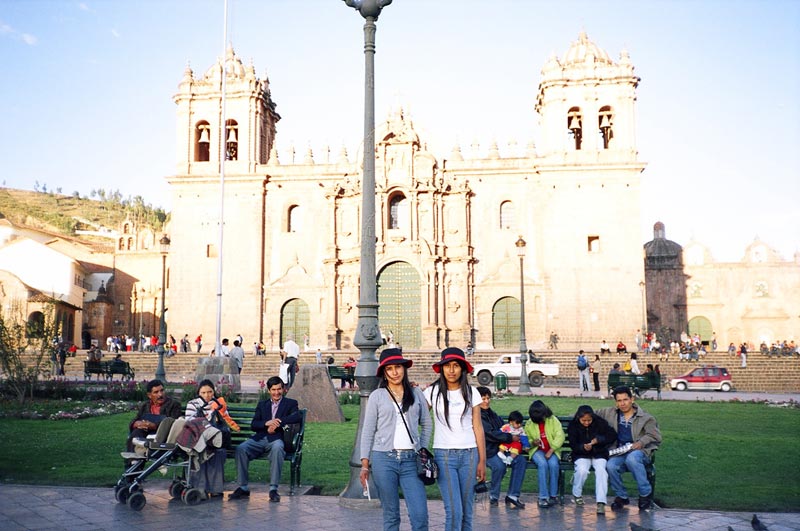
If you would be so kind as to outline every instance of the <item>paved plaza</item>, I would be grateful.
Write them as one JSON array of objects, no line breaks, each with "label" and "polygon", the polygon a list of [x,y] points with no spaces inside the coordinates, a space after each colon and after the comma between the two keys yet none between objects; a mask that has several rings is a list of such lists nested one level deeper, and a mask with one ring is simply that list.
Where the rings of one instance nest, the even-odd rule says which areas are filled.
[{"label": "paved plaza", "polygon": [[[87,488],[5,485],[0,486],[0,529],[7,531],[35,530],[41,531],[172,530],[190,529],[312,531],[338,530],[377,531],[383,525],[381,508],[347,508],[335,496],[289,495],[281,486],[281,503],[269,503],[266,486],[253,486],[253,493],[249,500],[228,500],[206,501],[192,508],[171,499],[167,492],[168,482],[159,480],[146,483],[147,505],[138,513],[115,501],[112,488]],[[506,531],[522,529],[548,531],[612,530],[629,531],[632,523],[650,530],[712,531],[751,530],[752,513],[732,513],[670,509],[660,509],[640,514],[636,508],[616,514],[608,510],[606,516],[597,516],[587,496],[587,506],[580,508],[571,503],[561,507],[540,510],[530,494],[521,497],[528,506],[523,510],[508,510],[504,506],[490,507],[487,498],[476,505],[474,526],[476,530]],[[759,513],[759,517],[770,531],[800,530],[800,513]],[[428,504],[431,530],[442,530],[444,526],[444,509],[440,500],[430,500]],[[405,509],[402,505],[403,530],[410,529]]]}]

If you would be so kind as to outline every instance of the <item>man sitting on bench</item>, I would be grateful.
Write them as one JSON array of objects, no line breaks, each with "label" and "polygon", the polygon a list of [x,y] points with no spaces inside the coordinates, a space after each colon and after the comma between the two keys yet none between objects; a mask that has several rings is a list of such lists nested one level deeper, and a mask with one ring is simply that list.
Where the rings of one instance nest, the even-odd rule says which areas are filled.
[{"label": "man sitting on bench", "polygon": [[259,401],[250,428],[256,433],[236,448],[235,455],[238,487],[229,495],[229,499],[249,498],[250,494],[249,485],[249,462],[266,453],[270,463],[269,502],[280,502],[278,490],[285,454],[283,438],[283,425],[301,423],[302,416],[296,400],[284,397],[284,382],[278,375],[268,378],[267,385],[271,399]]},{"label": "man sitting on bench", "polygon": [[[617,512],[629,503],[629,497],[620,475],[626,471],[631,472],[638,486],[639,496],[638,505],[641,512],[652,508],[652,487],[648,480],[646,469],[653,451],[657,449],[662,440],[658,424],[655,418],[633,402],[634,398],[630,388],[626,386],[618,386],[613,392],[617,406],[599,409],[596,413],[618,432],[616,448],[623,451],[615,455],[613,448],[606,467],[610,485],[617,496],[610,507]],[[630,450],[623,450],[630,442]]]},{"label": "man sitting on bench", "polygon": [[129,426],[130,431],[126,447],[129,452],[133,451],[133,438],[144,438],[151,433],[155,433],[161,420],[167,417],[177,419],[183,414],[183,410],[179,402],[165,395],[164,386],[160,380],[155,379],[148,382],[146,389],[148,400],[139,406],[136,417],[132,421]]}]

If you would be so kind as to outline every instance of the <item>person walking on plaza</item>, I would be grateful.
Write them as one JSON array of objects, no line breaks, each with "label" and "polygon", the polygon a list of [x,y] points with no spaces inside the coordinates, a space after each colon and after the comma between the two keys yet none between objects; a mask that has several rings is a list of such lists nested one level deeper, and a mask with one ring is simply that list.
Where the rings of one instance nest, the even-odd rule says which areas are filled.
[{"label": "person walking on plaza", "polygon": [[595,393],[600,391],[600,373],[602,369],[602,364],[600,356],[596,355],[595,359],[592,363],[590,369],[593,379],[594,389]]},{"label": "person walking on plaza", "polygon": [[230,352],[230,357],[235,360],[238,370],[239,374],[241,374],[243,367],[243,362],[245,355],[244,351],[240,344],[239,340],[234,340],[234,346]]},{"label": "person walking on plaza", "polygon": [[475,483],[485,481],[486,466],[485,439],[481,417],[481,397],[477,390],[468,384],[468,376],[473,370],[463,351],[455,346],[442,350],[440,361],[433,365],[433,370],[440,376],[424,392],[428,406],[433,409],[434,425],[434,456],[440,472],[438,483],[445,510],[445,530],[450,531],[472,531],[472,526]]},{"label": "person walking on plaza", "polygon": [[199,334],[195,340],[195,342],[197,350],[196,352],[199,353],[201,352],[202,344],[202,334]]},{"label": "person walking on plaza", "polygon": [[282,353],[284,361],[287,365],[287,388],[291,388],[294,382],[296,370],[297,370],[297,362],[300,351],[299,345],[294,341],[292,336],[289,335],[283,346]]},{"label": "person walking on plaza", "polygon": [[400,514],[399,490],[402,490],[413,531],[428,531],[427,497],[424,484],[417,474],[417,451],[428,446],[433,428],[425,397],[418,387],[411,387],[407,371],[413,364],[412,360],[404,359],[399,349],[388,348],[382,351],[376,374],[380,380],[378,389],[371,393],[367,404],[360,445],[361,466],[360,481],[366,489],[371,465],[373,477],[383,509],[383,531],[398,531],[401,519]]},{"label": "person walking on plaza", "polygon": [[[477,390],[482,400],[480,407],[481,411],[481,417],[485,439],[486,456],[486,465],[491,471],[489,501],[490,506],[497,506],[499,502],[502,481],[508,467],[499,454],[499,445],[504,444],[509,444],[520,441],[520,436],[502,431],[503,421],[501,417],[491,409],[491,391],[486,387],[478,387]],[[525,475],[527,460],[519,456],[513,460],[509,466],[511,470],[511,475],[505,502],[506,507],[513,509],[524,509],[525,505],[519,498],[521,494],[521,490]]]},{"label": "person walking on plaza", "polygon": [[576,361],[577,367],[579,374],[579,390],[582,392],[589,391],[589,384],[590,366],[588,361],[583,350],[580,350]]},{"label": "person walking on plaza", "polygon": [[650,455],[660,446],[662,439],[656,419],[636,404],[631,388],[621,385],[612,391],[617,406],[599,409],[596,414],[607,422],[617,433],[615,448],[623,448],[630,442],[630,451],[611,456],[607,464],[609,482],[616,496],[611,506],[612,510],[617,511],[621,510],[630,503],[628,493],[621,476],[625,471],[630,471],[636,482],[639,494],[638,504],[640,511],[652,509],[652,488],[647,476],[646,467],[650,462]]}]

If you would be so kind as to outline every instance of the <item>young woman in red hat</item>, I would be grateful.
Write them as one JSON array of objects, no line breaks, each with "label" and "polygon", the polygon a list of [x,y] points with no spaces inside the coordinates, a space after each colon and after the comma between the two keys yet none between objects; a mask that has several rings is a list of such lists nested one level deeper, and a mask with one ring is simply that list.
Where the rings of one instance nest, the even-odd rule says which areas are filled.
[{"label": "young woman in red hat", "polygon": [[380,379],[379,387],[370,394],[362,430],[360,453],[362,466],[360,477],[362,485],[366,486],[371,463],[373,477],[383,509],[383,531],[398,531],[400,523],[399,488],[403,490],[412,530],[417,531],[428,531],[427,501],[425,487],[417,474],[416,451],[427,446],[432,432],[432,423],[423,392],[410,384],[406,368],[412,367],[412,360],[403,359],[401,349],[391,348],[382,351],[377,372]]},{"label": "young woman in red hat", "polygon": [[424,392],[428,405],[434,410],[434,456],[439,469],[438,483],[443,501],[446,515],[445,530],[450,531],[472,531],[474,488],[476,481],[484,481],[486,465],[485,442],[480,410],[481,398],[477,390],[468,384],[468,375],[473,370],[461,349],[450,347],[441,352],[441,360],[433,365],[433,370],[440,375]]}]

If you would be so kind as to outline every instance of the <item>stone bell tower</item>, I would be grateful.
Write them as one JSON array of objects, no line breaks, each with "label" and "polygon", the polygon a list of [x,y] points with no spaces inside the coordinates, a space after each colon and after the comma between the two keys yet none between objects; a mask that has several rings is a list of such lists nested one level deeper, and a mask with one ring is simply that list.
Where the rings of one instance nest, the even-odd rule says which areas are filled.
[{"label": "stone bell tower", "polygon": [[[177,166],[175,175],[167,178],[171,186],[173,207],[169,229],[171,241],[167,279],[170,304],[168,320],[169,332],[177,337],[187,333],[192,337],[201,332],[208,334],[215,329],[219,256],[223,257],[222,311],[225,318],[223,335],[241,334],[251,340],[260,336],[264,254],[263,243],[266,167],[276,134],[276,124],[280,119],[271,95],[268,79],[257,79],[253,64],[246,66],[229,46],[224,57],[219,59],[201,76],[196,76],[187,66],[173,99],[177,106]],[[221,199],[220,162],[224,159],[224,203]],[[220,248],[221,204],[224,212],[223,244]],[[223,119],[223,74],[225,79],[224,124]],[[213,343],[213,337],[206,337],[207,345]]]},{"label": "stone bell tower", "polygon": [[581,32],[577,41],[573,42],[562,61],[552,56],[542,69],[542,76],[535,110],[540,114],[541,139],[537,147],[541,155],[546,156],[557,153],[581,151],[586,152],[603,153],[602,157],[617,160],[635,159],[635,122],[634,106],[636,98],[636,91],[640,78],[634,75],[634,68],[626,51],[621,52],[619,62],[612,61],[607,52],[588,39],[586,32]]}]

